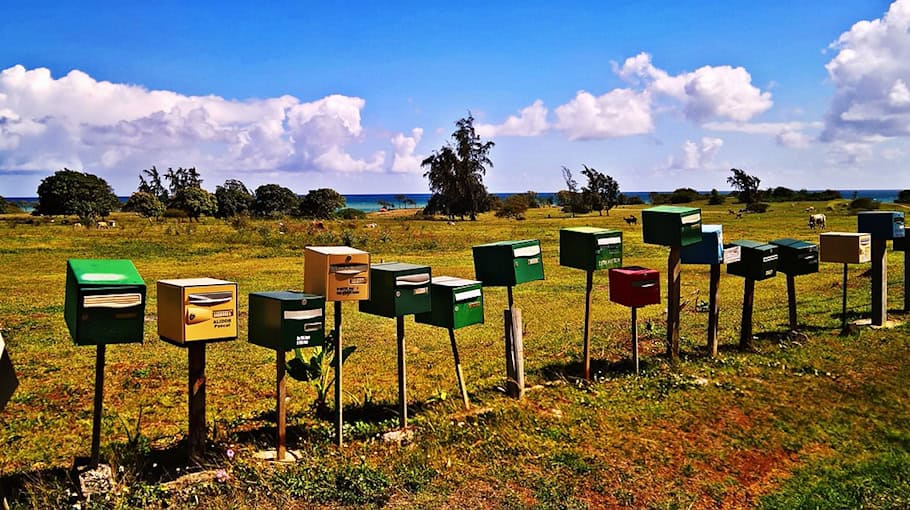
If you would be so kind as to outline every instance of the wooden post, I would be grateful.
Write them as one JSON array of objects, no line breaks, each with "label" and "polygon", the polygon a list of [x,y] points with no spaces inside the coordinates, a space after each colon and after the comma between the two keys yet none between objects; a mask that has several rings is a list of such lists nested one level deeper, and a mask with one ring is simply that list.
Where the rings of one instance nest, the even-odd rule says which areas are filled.
[{"label": "wooden post", "polygon": [[718,337],[717,339],[719,316],[719,305],[718,296],[721,273],[721,264],[711,264],[710,269],[709,296],[708,325],[708,330],[707,345],[710,356],[715,358],[718,354]]},{"label": "wooden post", "polygon": [[525,391],[525,379],[523,355],[523,325],[521,309],[512,309],[512,318],[511,323],[513,331],[512,335],[513,355],[515,362],[515,373],[516,399],[523,399]]},{"label": "wooden post", "polygon": [[842,287],[842,315],[841,330],[844,331],[846,330],[847,317],[847,293],[848,271],[848,264],[844,262],[843,266]]},{"label": "wooden post", "polygon": [[95,381],[92,432],[91,442],[90,465],[91,468],[95,468],[99,465],[100,449],[100,437],[103,408],[104,375],[104,371],[106,348],[106,344],[98,344],[96,348]]},{"label": "wooden post", "polygon": [[790,331],[798,331],[798,324],[796,298],[795,276],[786,274],[788,298],[788,314]]},{"label": "wooden post", "polygon": [[904,288],[903,293],[904,301],[903,312],[910,312],[910,290],[910,249],[904,251],[903,277],[904,281]]},{"label": "wooden post", "polygon": [[334,392],[336,415],[335,426],[336,444],[339,448],[343,446],[343,416],[342,371],[342,301],[334,301],[334,328],[335,336],[334,340],[335,358],[335,385]]},{"label": "wooden post", "polygon": [[406,383],[406,365],[405,342],[404,316],[396,316],[398,355],[398,387],[399,409],[399,417],[400,427],[403,429],[407,427],[407,406]]},{"label": "wooden post", "polygon": [[872,303],[872,324],[876,326],[881,326],[887,321],[887,263],[886,250],[887,244],[886,240],[872,237],[872,271],[871,275]]},{"label": "wooden post", "polygon": [[677,361],[679,353],[679,327],[680,317],[681,267],[680,260],[682,247],[678,246],[671,246],[668,258],[668,268],[667,315],[667,354],[672,361]]},{"label": "wooden post", "polygon": [[455,333],[453,328],[448,328],[449,336],[453,354],[456,376],[459,387],[465,408],[466,409],[470,409],[470,404],[464,381],[460,360],[455,337]]},{"label": "wooden post", "polygon": [[276,461],[284,461],[286,453],[286,415],[287,411],[286,400],[286,352],[282,349],[277,349],[276,353],[276,412],[277,416],[276,421],[277,434]]},{"label": "wooden post", "polygon": [[754,298],[754,294],[755,280],[749,278],[745,278],[744,288],[743,307],[741,324],[740,349],[752,349],[752,322]]},{"label": "wooden post", "polygon": [[195,342],[188,345],[188,436],[189,458],[193,461],[201,462],[204,457],[206,444],[206,382],[205,367],[206,361],[205,356],[206,342]]},{"label": "wooden post", "polygon": [[637,307],[631,307],[631,331],[632,353],[633,362],[637,376],[639,373],[639,347],[638,343],[637,320]]},{"label": "wooden post", "polygon": [[593,283],[593,270],[588,270],[586,279],[585,302],[584,327],[583,344],[583,375],[586,380],[591,380],[590,369],[590,340],[591,318],[592,297]]}]

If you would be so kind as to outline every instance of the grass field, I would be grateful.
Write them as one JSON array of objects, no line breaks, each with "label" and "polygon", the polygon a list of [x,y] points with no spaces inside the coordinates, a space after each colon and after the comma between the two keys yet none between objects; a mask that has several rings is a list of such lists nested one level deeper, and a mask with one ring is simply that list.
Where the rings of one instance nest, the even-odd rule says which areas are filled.
[{"label": "grass field", "polygon": [[[608,302],[606,273],[596,274],[592,334],[595,382],[580,381],[584,272],[558,266],[558,228],[588,225],[623,229],[625,263],[658,269],[665,279],[667,248],[642,244],[640,227],[626,225],[621,216],[640,215],[636,207],[623,207],[606,216],[569,217],[555,209],[533,209],[524,221],[504,220],[485,214],[476,222],[446,222],[377,215],[355,222],[327,222],[327,232],[300,221],[258,221],[150,224],[131,215],[116,215],[118,229],[90,230],[18,216],[0,216],[0,325],[20,378],[20,387],[0,417],[0,471],[14,507],[57,508],[73,503],[65,476],[75,457],[89,454],[94,348],[73,346],[63,320],[65,261],[69,258],[130,258],[149,286],[145,343],[108,348],[101,452],[123,484],[115,494],[85,506],[120,508],[161,506],[205,508],[301,507],[345,505],[435,508],[746,508],[905,508],[910,506],[910,329],[906,324],[890,330],[861,329],[840,337],[840,265],[822,264],[820,273],[797,278],[801,335],[788,335],[785,277],[756,283],[754,351],[737,350],[743,279],[724,274],[721,284],[720,356],[705,356],[706,314],[697,311],[696,301],[707,300],[708,267],[683,266],[681,361],[672,366],[664,356],[664,308],[656,305],[639,310],[643,375],[630,374],[629,309]],[[305,456],[294,466],[275,466],[254,460],[252,454],[271,445],[274,432],[274,352],[246,343],[247,292],[302,288],[304,245],[348,243],[371,252],[374,260],[431,264],[434,275],[474,276],[470,246],[495,240],[538,238],[542,243],[546,280],[515,287],[516,305],[523,310],[527,397],[521,402],[505,397],[502,325],[505,289],[485,289],[486,324],[457,331],[464,372],[476,413],[461,410],[446,331],[406,320],[409,392],[415,440],[404,446],[380,442],[377,436],[396,427],[395,321],[358,313],[355,304],[344,304],[345,343],[358,348],[345,366],[346,447],[333,447],[332,424],[314,416],[312,387],[293,380],[289,385],[289,442]],[[211,276],[240,283],[240,339],[208,347],[208,419],[212,441],[206,468],[224,470],[217,479],[186,485],[159,485],[196,469],[181,462],[186,421],[186,351],[158,340],[155,327],[156,279]],[[729,205],[703,207],[704,223],[723,223],[725,240],[790,237],[818,241],[805,224],[804,204],[779,203],[762,215],[730,216]],[[850,318],[869,315],[869,279],[861,275],[868,267],[852,266],[848,285]],[[889,252],[891,317],[902,321],[902,254]],[[856,217],[831,211],[827,229],[855,231]]]}]

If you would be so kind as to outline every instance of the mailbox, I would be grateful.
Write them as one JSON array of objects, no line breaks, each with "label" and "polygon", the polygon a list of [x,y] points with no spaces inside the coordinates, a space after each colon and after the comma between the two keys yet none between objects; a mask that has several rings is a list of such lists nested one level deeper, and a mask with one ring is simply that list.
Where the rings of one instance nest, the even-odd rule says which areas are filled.
[{"label": "mailbox", "polygon": [[415,316],[416,322],[452,329],[456,329],[484,322],[483,297],[481,282],[479,281],[447,276],[432,277],[431,292],[431,311],[420,313]]},{"label": "mailbox", "polygon": [[297,348],[323,346],[324,342],[325,320],[325,300],[322,296],[290,291],[249,293],[248,341],[254,344],[276,350],[287,351]]},{"label": "mailbox", "polygon": [[130,260],[95,259],[69,259],[67,265],[64,318],[74,342],[78,345],[90,345],[143,342],[146,285]]},{"label": "mailbox", "polygon": [[873,238],[890,240],[891,239],[901,238],[905,236],[904,221],[904,216],[903,212],[889,211],[866,211],[857,214],[858,232],[871,234]]},{"label": "mailbox", "polygon": [[609,269],[609,297],[612,302],[635,308],[660,303],[660,294],[659,271],[636,266]]},{"label": "mailbox", "polygon": [[850,264],[851,263],[867,263],[871,261],[871,234],[865,233],[829,232],[820,234],[820,260],[823,262],[830,262]]},{"label": "mailbox", "polygon": [[559,255],[560,265],[589,271],[616,268],[622,266],[622,234],[621,230],[589,227],[560,228],[560,251]]},{"label": "mailbox", "polygon": [[722,230],[722,225],[702,225],[701,234],[701,240],[697,243],[686,246],[681,250],[681,262],[684,264],[692,264],[715,265],[724,262],[724,250]]},{"label": "mailbox", "polygon": [[817,273],[819,261],[818,245],[811,243],[788,238],[783,238],[769,242],[778,248],[778,271],[786,275],[795,276]]},{"label": "mailbox", "polygon": [[183,346],[188,343],[235,339],[238,335],[237,308],[237,283],[211,278],[190,278],[186,279],[158,280],[157,285],[158,333],[162,339]]},{"label": "mailbox", "polygon": [[18,385],[17,377],[8,352],[5,348],[4,339],[0,333],[0,411],[2,411],[14,392]]},{"label": "mailbox", "polygon": [[359,310],[366,313],[388,317],[397,317],[425,312],[429,312],[431,308],[431,267],[425,266],[395,262],[372,264],[370,268],[370,299],[359,302]]},{"label": "mailbox", "polygon": [[544,273],[539,240],[503,241],[476,246],[472,248],[476,279],[481,281],[484,286],[512,286],[526,282],[544,279]]},{"label": "mailbox", "polygon": [[696,208],[673,206],[658,206],[642,210],[642,217],[643,242],[647,244],[655,244],[667,246],[686,246],[702,242],[701,229],[701,210]]},{"label": "mailbox", "polygon": [[775,277],[778,267],[778,248],[774,245],[747,240],[742,240],[731,243],[741,247],[741,258],[739,262],[727,264],[727,273],[758,281]]},{"label": "mailbox", "polygon": [[893,251],[900,251],[904,252],[908,251],[908,245],[910,245],[910,237],[904,236],[906,237],[895,238],[893,241]]},{"label": "mailbox", "polygon": [[370,254],[366,252],[345,246],[310,246],[305,248],[304,289],[306,293],[324,296],[327,301],[355,301],[370,299]]}]

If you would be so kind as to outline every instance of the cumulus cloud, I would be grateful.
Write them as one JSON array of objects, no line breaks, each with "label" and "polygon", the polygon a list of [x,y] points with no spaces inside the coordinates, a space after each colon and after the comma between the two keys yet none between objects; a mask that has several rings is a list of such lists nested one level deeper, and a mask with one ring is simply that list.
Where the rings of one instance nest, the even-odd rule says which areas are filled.
[{"label": "cumulus cloud", "polygon": [[865,150],[857,148],[870,141],[869,136],[893,137],[910,135],[910,92],[907,85],[910,80],[910,0],[896,0],[883,17],[869,21],[859,21],[829,46],[838,52],[826,65],[829,78],[836,88],[826,120],[826,125],[822,135],[823,141],[847,141],[855,144],[838,148],[837,152],[848,155],[847,161],[855,160],[855,155],[865,155]]},{"label": "cumulus cloud", "polygon": [[710,137],[703,137],[699,143],[690,140],[686,140],[681,147],[679,155],[671,157],[668,164],[669,169],[708,169],[713,167],[713,162],[717,153],[723,145],[724,141],[720,138]]},{"label": "cumulus cloud", "polygon": [[394,172],[419,172],[421,169],[420,164],[424,156],[414,154],[416,147],[423,135],[423,128],[414,128],[410,137],[406,136],[402,133],[396,134],[391,140],[394,150],[394,155],[391,169]]},{"label": "cumulus cloud", "polygon": [[570,140],[585,140],[618,137],[649,133],[654,129],[652,116],[650,95],[646,92],[639,92],[629,89],[615,89],[600,96],[595,96],[585,91],[579,91],[573,100],[556,108],[555,113],[557,119],[555,125],[557,129],[564,131]]},{"label": "cumulus cloud", "polygon": [[57,79],[45,68],[28,70],[18,64],[0,72],[0,169],[11,171],[49,171],[65,166],[78,169],[134,172],[149,165],[194,165],[205,169],[234,171],[372,171],[384,169],[385,151],[377,151],[362,160],[348,150],[362,138],[361,114],[366,102],[358,97],[332,95],[306,103],[290,95],[265,99],[231,100],[216,96],[189,96],[162,90],[149,90],[141,86],[100,81],[76,69]]},{"label": "cumulus cloud", "polygon": [[790,148],[808,148],[812,139],[803,131],[809,129],[817,129],[823,127],[823,122],[778,122],[758,123],[736,122],[724,121],[726,122],[711,122],[704,124],[705,128],[713,131],[736,132],[763,135],[773,135],[779,145]]},{"label": "cumulus cloud", "polygon": [[528,106],[520,110],[518,116],[511,115],[502,124],[476,124],[475,129],[476,133],[483,137],[508,136],[538,136],[548,129],[547,114],[547,110],[542,101],[538,99]]}]

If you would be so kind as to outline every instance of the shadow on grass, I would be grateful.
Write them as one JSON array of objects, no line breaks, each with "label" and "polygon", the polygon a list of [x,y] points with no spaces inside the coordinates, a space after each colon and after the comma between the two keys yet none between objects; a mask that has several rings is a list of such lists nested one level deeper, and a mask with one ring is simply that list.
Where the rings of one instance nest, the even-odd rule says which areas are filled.
[{"label": "shadow on grass", "polygon": [[[581,360],[574,360],[569,362],[559,363],[552,363],[530,371],[529,373],[539,377],[546,381],[569,380],[583,380],[583,365]],[[592,379],[620,377],[635,373],[635,368],[631,358],[625,358],[620,360],[612,361],[595,359],[591,359],[591,373]],[[654,361],[649,358],[639,358],[639,366],[640,372],[647,371],[655,365]],[[665,356],[659,354],[659,359]]]}]

